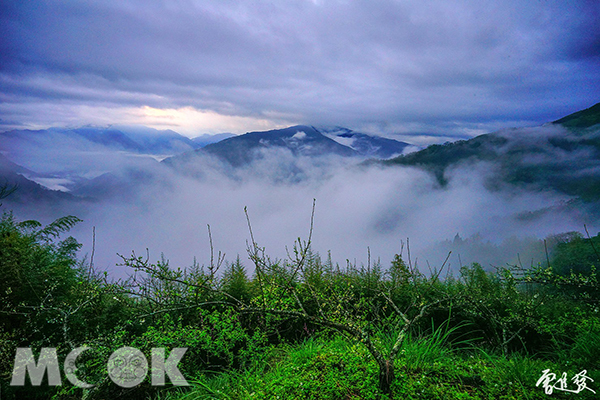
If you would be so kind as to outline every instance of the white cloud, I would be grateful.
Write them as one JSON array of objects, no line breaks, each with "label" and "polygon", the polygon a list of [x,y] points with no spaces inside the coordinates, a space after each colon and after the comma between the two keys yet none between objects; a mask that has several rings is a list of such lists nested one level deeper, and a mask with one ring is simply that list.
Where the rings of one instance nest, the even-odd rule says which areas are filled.
[{"label": "white cloud", "polygon": [[4,125],[3,130],[27,128],[28,129],[45,129],[51,127],[76,127],[90,124],[99,126],[114,125],[141,125],[159,129],[171,129],[183,135],[194,137],[204,133],[219,133],[226,132],[239,134],[251,131],[259,131],[282,128],[293,124],[295,120],[285,120],[283,116],[265,117],[240,116],[220,114],[214,111],[195,109],[191,107],[177,108],[158,108],[146,106],[136,107],[125,107],[112,104],[84,103],[69,101],[41,101],[28,103],[6,103],[0,104],[0,114],[28,121],[25,125],[16,123]]},{"label": "white cloud", "polygon": [[293,135],[292,138],[293,139],[300,140],[305,139],[307,135],[306,134],[304,131],[299,131]]},{"label": "white cloud", "polygon": [[[273,257],[286,257],[286,251],[299,236],[306,240],[309,230],[312,200],[316,199],[315,226],[313,240],[314,250],[325,256],[330,249],[334,260],[344,265],[346,260],[367,263],[367,248],[386,265],[401,248],[401,242],[410,239],[413,256],[420,259],[423,267],[427,259],[433,266],[439,266],[445,255],[427,252],[434,243],[452,239],[458,232],[463,239],[479,234],[485,239],[497,243],[514,236],[543,238],[550,234],[581,229],[585,222],[592,231],[598,228],[597,219],[582,210],[574,212],[563,206],[570,198],[548,191],[528,191],[515,186],[507,190],[491,190],[486,186],[487,178],[497,168],[493,162],[462,165],[447,171],[448,185],[442,188],[433,176],[419,169],[398,167],[383,168],[355,166],[351,160],[340,158],[295,157],[289,150],[279,149],[263,150],[260,158],[247,168],[234,170],[212,158],[197,158],[179,167],[188,174],[198,173],[196,178],[181,175],[151,160],[103,155],[94,158],[87,154],[63,154],[55,148],[50,161],[56,163],[63,161],[63,168],[79,164],[78,170],[104,167],[123,177],[131,170],[143,170],[122,186],[127,189],[120,196],[69,208],[40,210],[39,206],[24,213],[22,218],[36,218],[38,212],[50,219],[73,213],[86,221],[73,232],[84,244],[84,252],[91,252],[91,229],[96,226],[96,266],[114,271],[119,259],[115,253],[127,255],[133,250],[141,256],[149,248],[152,260],[158,259],[162,251],[174,266],[189,266],[196,256],[200,263],[207,263],[210,250],[205,227],[210,224],[216,250],[224,251],[230,261],[239,253],[244,260],[249,236],[244,207],[248,210],[256,240]],[[522,141],[557,134],[556,127],[503,132]],[[557,165],[567,165],[575,158],[590,159],[584,153],[564,154],[557,150],[548,154]],[[138,176],[150,176],[140,182]],[[468,255],[462,253],[463,260],[469,260]],[[549,159],[539,159],[546,165]],[[528,214],[532,218],[518,218]]]}]

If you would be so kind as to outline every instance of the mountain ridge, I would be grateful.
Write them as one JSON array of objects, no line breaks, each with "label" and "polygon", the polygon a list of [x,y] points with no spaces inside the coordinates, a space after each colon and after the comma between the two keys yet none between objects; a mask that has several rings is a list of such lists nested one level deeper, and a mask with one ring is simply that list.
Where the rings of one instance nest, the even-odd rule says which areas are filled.
[{"label": "mountain ridge", "polygon": [[538,190],[553,190],[582,200],[589,203],[600,200],[600,125],[595,121],[600,121],[600,102],[590,108],[576,112],[553,122],[539,127],[523,128],[516,128],[480,135],[471,139],[442,144],[431,145],[420,151],[379,162],[386,166],[411,166],[425,170],[433,174],[440,185],[445,186],[449,180],[449,172],[454,168],[468,163],[487,162],[495,166],[496,170],[492,178],[487,180],[487,185],[491,188],[506,184]]},{"label": "mountain ridge", "polygon": [[571,128],[589,128],[595,125],[600,124],[600,103],[598,103],[586,109],[572,113],[558,120],[551,122],[554,124],[556,124]]},{"label": "mountain ridge", "polygon": [[194,149],[198,147],[192,140],[172,130],[161,130],[139,126],[115,126],[97,127],[89,125],[75,128],[51,128],[39,130],[13,130],[0,132],[1,143],[0,150],[8,152],[21,147],[32,146],[42,147],[51,145],[58,146],[87,148],[91,145],[143,154],[161,155],[166,154],[174,154]]},{"label": "mountain ridge", "polygon": [[254,131],[228,138],[193,151],[171,157],[163,161],[169,164],[175,164],[203,154],[209,154],[227,162],[235,168],[244,166],[261,157],[260,151],[272,149],[283,149],[289,151],[296,156],[300,155],[310,157],[326,155],[334,155],[344,157],[385,158],[401,153],[410,144],[391,139],[382,138],[353,131],[347,128],[337,127],[329,129],[306,125],[296,125],[290,127],[265,131]]},{"label": "mountain ridge", "polygon": [[[183,146],[188,150],[163,160],[164,164],[172,166],[181,161],[185,171],[194,156],[211,155],[227,164],[234,169],[245,166],[272,150],[288,152],[292,156],[316,157],[333,155],[344,158],[372,159],[364,162],[390,166],[412,166],[431,172],[442,187],[449,183],[451,171],[462,165],[484,162],[494,166],[494,175],[485,182],[491,188],[509,185],[540,190],[552,190],[590,202],[600,200],[600,124],[600,103],[539,127],[508,129],[450,143],[432,145],[419,151],[387,159],[385,157],[404,152],[408,143],[369,135],[338,126],[326,127],[300,125],[266,131],[255,131],[232,137],[191,150],[189,146]],[[171,140],[185,144],[193,141],[173,131],[159,131],[151,128],[111,126],[100,128],[86,126],[78,128],[54,128],[36,131],[16,130],[0,133],[0,148],[4,154],[24,150],[18,146],[23,136],[39,147],[34,156],[48,156],[48,148],[55,152],[63,144],[93,144],[116,151],[132,152],[142,154],[150,152],[160,153],[166,148],[174,149]],[[75,196],[91,196],[95,193],[121,193],[121,189],[109,190],[111,186],[126,188],[130,179],[140,183],[148,180],[143,171],[151,169],[156,160],[134,157],[120,167],[125,173],[119,175],[107,174],[110,170],[99,170],[99,173],[86,175],[76,164],[69,166],[70,158],[57,160],[72,168],[55,174],[46,169],[38,169],[3,156],[0,173],[14,181],[18,180],[34,191],[48,182],[54,183],[46,188],[60,187],[60,178],[71,181],[64,187]],[[301,166],[278,163],[268,168],[290,168],[289,176],[302,177]],[[228,174],[227,165],[199,163],[197,167],[201,176],[205,168],[223,168]],[[110,159],[106,159],[102,165],[110,165]],[[73,151],[80,151],[76,145]],[[296,163],[290,159],[284,162]]]}]

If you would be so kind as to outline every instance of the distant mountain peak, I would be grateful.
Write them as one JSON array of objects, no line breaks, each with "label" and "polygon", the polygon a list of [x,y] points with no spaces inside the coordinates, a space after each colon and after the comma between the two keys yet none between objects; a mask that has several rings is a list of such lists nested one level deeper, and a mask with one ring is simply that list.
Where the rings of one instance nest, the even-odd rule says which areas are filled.
[{"label": "distant mountain peak", "polygon": [[[191,150],[199,147],[190,139],[171,130],[159,130],[142,126],[105,126],[101,127],[89,125],[79,127],[59,128],[52,128],[34,131],[28,130],[16,130],[0,133],[0,137],[9,144],[3,143],[6,147],[23,148],[36,144],[40,146],[59,146],[72,147],[77,141],[83,148],[92,144],[109,149],[116,149],[143,154],[163,155],[168,154],[175,154]],[[0,151],[4,148],[1,144]]]},{"label": "distant mountain peak", "polygon": [[[225,139],[216,143],[209,144],[195,152],[199,155],[205,153],[214,155],[235,167],[246,165],[261,155],[261,151],[271,149],[286,149],[295,155],[307,156],[311,157],[316,156],[333,155],[345,157],[374,158],[384,159],[400,154],[408,144],[403,142],[355,132],[347,128],[337,126],[333,127],[318,127],[306,125],[296,125],[285,128],[266,131],[255,131]],[[182,157],[174,157],[174,159],[188,159],[189,155],[182,155]]]},{"label": "distant mountain peak", "polygon": [[409,144],[404,142],[358,132],[342,127],[337,126],[328,128],[314,128],[328,137],[334,140],[338,143],[351,148],[364,157],[383,159],[387,159],[402,154]]},{"label": "distant mountain peak", "polygon": [[194,143],[199,147],[203,147],[209,144],[215,143],[235,136],[237,136],[232,133],[221,133],[217,134],[203,134],[199,136],[195,137],[190,140]]}]

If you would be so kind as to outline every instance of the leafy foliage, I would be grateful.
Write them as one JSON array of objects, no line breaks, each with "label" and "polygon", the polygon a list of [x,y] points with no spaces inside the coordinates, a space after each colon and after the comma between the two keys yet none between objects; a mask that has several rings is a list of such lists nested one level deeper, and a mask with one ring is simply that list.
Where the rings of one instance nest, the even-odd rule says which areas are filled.
[{"label": "leafy foliage", "polygon": [[[240,258],[229,264],[219,255],[206,267],[195,264],[185,269],[171,267],[164,257],[156,262],[133,254],[122,261],[133,273],[127,281],[111,282],[93,272],[84,260],[77,260],[78,243],[73,238],[59,239],[78,219],[68,216],[46,226],[34,221],[18,222],[8,213],[0,221],[0,265],[5,277],[0,283],[0,375],[9,378],[16,346],[31,347],[37,355],[42,347],[58,347],[59,357],[84,344],[90,347],[79,359],[78,378],[96,385],[88,391],[70,385],[15,388],[3,385],[2,394],[7,398],[141,398],[304,398],[327,399],[350,398],[545,398],[543,390],[535,385],[544,368],[573,375],[586,368],[591,378],[600,380],[600,319],[595,250],[599,237],[587,239],[571,234],[558,239],[549,264],[526,269],[514,266],[487,272],[478,264],[463,267],[458,275],[440,279],[444,265],[425,276],[401,253],[395,256],[388,269],[376,262],[342,267],[310,251],[310,241],[298,240],[286,260],[270,260],[252,238],[248,252],[255,271],[250,276]],[[140,348],[148,358],[153,347],[188,347],[179,369],[193,386],[187,389],[151,387],[149,378],[132,391],[113,384],[107,376],[106,361],[112,352],[125,345]],[[592,395],[590,391],[580,394],[581,398]]]},{"label": "leafy foliage", "polygon": [[594,237],[588,238],[584,238],[581,234],[575,233],[568,240],[558,243],[554,249],[551,264],[555,272],[561,276],[565,276],[571,273],[589,275],[592,273],[592,267],[600,265],[600,234]]}]

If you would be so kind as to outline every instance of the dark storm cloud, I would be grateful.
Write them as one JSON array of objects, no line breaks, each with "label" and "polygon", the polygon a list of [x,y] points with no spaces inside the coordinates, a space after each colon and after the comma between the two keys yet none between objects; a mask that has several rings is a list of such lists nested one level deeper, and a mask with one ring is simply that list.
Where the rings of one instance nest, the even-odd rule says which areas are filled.
[{"label": "dark storm cloud", "polygon": [[27,106],[33,104],[54,101],[92,106],[176,108],[189,106],[222,114],[268,118],[275,114],[298,122],[355,125],[380,124],[384,129],[405,123],[426,123],[429,131],[439,124],[508,121],[544,122],[596,103],[600,74],[598,53],[600,4],[590,0],[529,2],[517,1],[304,1],[271,2],[197,1],[62,1],[2,2],[0,17],[0,111],[9,119],[27,123]]}]

